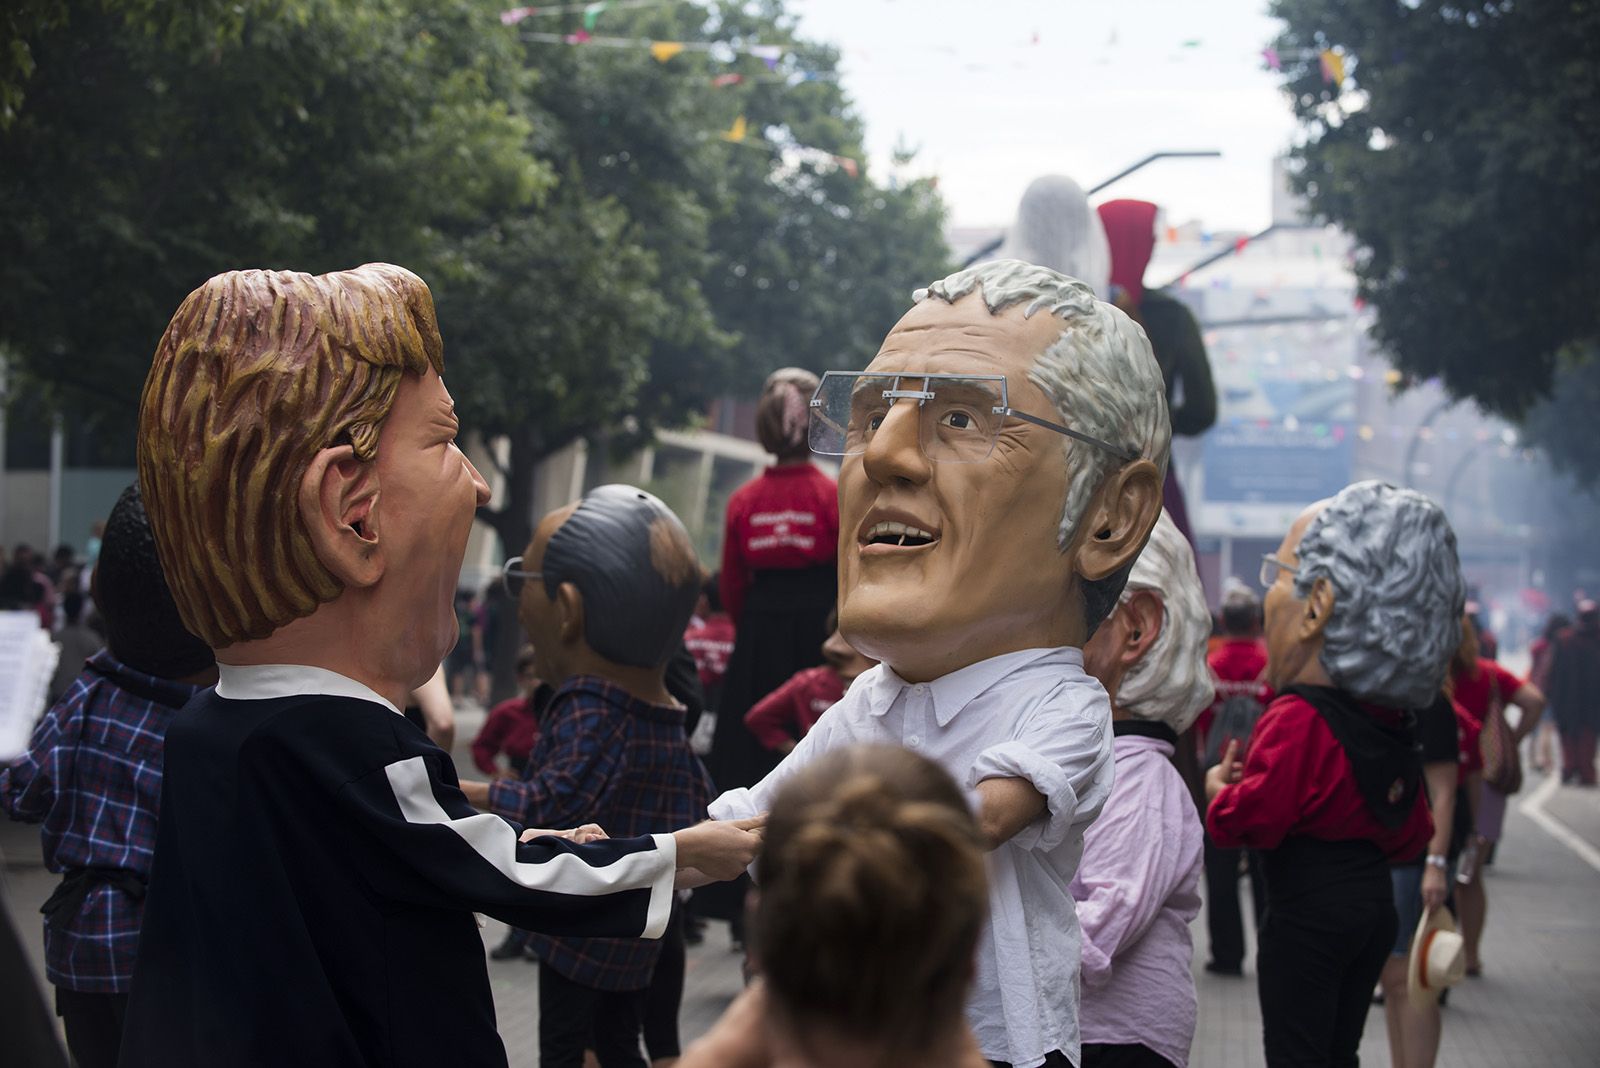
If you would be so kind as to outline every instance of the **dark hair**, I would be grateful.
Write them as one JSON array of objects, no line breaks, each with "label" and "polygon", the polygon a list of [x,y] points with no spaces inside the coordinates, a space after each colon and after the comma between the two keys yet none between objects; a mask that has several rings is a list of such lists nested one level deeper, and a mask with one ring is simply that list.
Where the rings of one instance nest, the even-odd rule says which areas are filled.
[{"label": "dark hair", "polygon": [[720,571],[713,571],[705,580],[702,586],[701,593],[706,597],[709,608],[714,614],[723,611],[720,589]]},{"label": "dark hair", "polygon": [[124,490],[106,521],[106,530],[92,581],[92,594],[104,625],[110,654],[129,668],[158,678],[175,679],[196,674],[214,665],[213,650],[184,626],[163,572],[137,483]]},{"label": "dark hair", "polygon": [[80,620],[84,605],[84,595],[75,589],[65,594],[62,599],[62,607],[64,618],[68,624],[77,624]]},{"label": "dark hair", "polygon": [[1553,641],[1560,632],[1571,625],[1571,621],[1565,614],[1557,612],[1551,615],[1542,632],[1542,637],[1547,641]]},{"label": "dark hair", "polygon": [[25,563],[16,562],[7,567],[0,575],[0,610],[17,611],[35,608],[44,596],[44,588],[35,580],[33,568]]},{"label": "dark hair", "polygon": [[1240,600],[1224,602],[1220,612],[1222,631],[1231,636],[1247,635],[1254,630],[1261,618],[1260,607],[1254,600]]},{"label": "dark hair", "polygon": [[515,669],[519,675],[533,667],[535,660],[535,650],[532,645],[524,644],[519,649],[515,661]]},{"label": "dark hair", "polygon": [[937,1022],[960,1019],[988,903],[982,838],[960,788],[938,764],[897,746],[859,746],[829,752],[785,782],[774,800],[758,865],[760,894],[751,919],[752,943],[777,1011],[804,1048],[808,1035],[827,1028],[853,1039],[877,1043],[902,1056],[918,1054],[943,1037]]},{"label": "dark hair", "polygon": [[756,425],[758,439],[764,449],[781,460],[792,460],[808,456],[809,401],[819,385],[819,378],[808,370],[790,367],[774,371],[767,379],[757,404]]},{"label": "dark hair", "polygon": [[694,609],[700,586],[700,567],[689,534],[671,509],[653,495],[631,486],[612,484],[592,489],[550,537],[541,564],[545,594],[553,599],[562,583],[574,583],[584,599],[584,639],[597,654],[618,664],[654,668],[665,664],[678,645]]}]

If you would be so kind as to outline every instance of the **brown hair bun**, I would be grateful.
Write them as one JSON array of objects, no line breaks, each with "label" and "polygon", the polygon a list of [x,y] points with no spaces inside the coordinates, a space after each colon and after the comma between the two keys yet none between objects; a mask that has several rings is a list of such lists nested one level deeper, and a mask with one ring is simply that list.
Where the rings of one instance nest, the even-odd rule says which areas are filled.
[{"label": "brown hair bun", "polygon": [[897,746],[861,746],[829,753],[791,779],[774,800],[758,870],[762,891],[752,919],[752,940],[777,1010],[790,1020],[800,1042],[816,1027],[914,1054],[941,1034],[929,1021],[959,1018],[972,973],[974,953],[987,908],[982,838],[961,790],[937,764]]},{"label": "brown hair bun", "polygon": [[808,456],[809,403],[819,384],[818,376],[801,368],[788,367],[775,371],[767,378],[757,406],[756,427],[758,440],[764,449],[781,460],[791,460]]}]

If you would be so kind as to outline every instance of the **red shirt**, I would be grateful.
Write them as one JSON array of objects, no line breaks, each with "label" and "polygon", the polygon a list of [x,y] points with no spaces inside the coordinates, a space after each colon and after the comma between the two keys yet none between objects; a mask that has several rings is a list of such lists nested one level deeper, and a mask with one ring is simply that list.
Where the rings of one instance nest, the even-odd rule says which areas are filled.
[{"label": "red shirt", "polygon": [[684,643],[695,662],[702,686],[708,690],[720,682],[726,673],[728,661],[734,646],[735,630],[732,620],[725,612],[719,612],[701,620],[692,621],[684,636]]},{"label": "red shirt", "polygon": [[1264,682],[1267,657],[1264,642],[1257,638],[1226,638],[1209,653],[1207,659],[1214,679],[1216,695],[1213,705],[1203,710],[1194,725],[1200,750],[1204,753],[1208,731],[1221,705],[1228,697],[1243,694],[1254,697],[1264,706],[1272,700],[1273,690]]},{"label": "red shirt", "polygon": [[1452,698],[1464,709],[1481,723],[1487,719],[1496,686],[1501,706],[1509,702],[1514,694],[1525,685],[1525,681],[1492,660],[1480,657],[1477,661],[1477,676],[1473,677],[1463,671],[1453,670]]},{"label": "red shirt", "polygon": [[495,775],[501,770],[495,765],[495,757],[502,752],[515,761],[526,761],[539,735],[539,727],[530,702],[525,696],[505,700],[492,709],[471,745],[472,761],[484,774]]},{"label": "red shirt", "polygon": [[799,741],[825,712],[842,698],[846,687],[840,675],[832,667],[820,666],[798,672],[778,689],[761,700],[746,713],[744,723],[765,748],[777,749],[786,741]]},{"label": "red shirt", "polygon": [[1459,744],[1458,775],[1460,780],[1464,785],[1467,775],[1483,770],[1483,762],[1480,743],[1482,723],[1452,698],[1452,705],[1456,720]]},{"label": "red shirt", "polygon": [[787,570],[826,565],[835,562],[839,537],[838,490],[834,480],[809,463],[774,466],[733,492],[726,511],[720,586],[723,607],[736,624],[741,616],[745,595],[756,571]]},{"label": "red shirt", "polygon": [[[1425,791],[1419,790],[1411,813],[1400,829],[1385,829],[1368,810],[1343,749],[1317,710],[1296,695],[1275,697],[1257,724],[1246,753],[1241,781],[1222,788],[1207,810],[1206,825],[1218,847],[1271,850],[1293,835],[1332,841],[1363,839],[1373,841],[1391,860],[1412,859],[1425,849],[1434,829]],[[1368,705],[1373,714],[1399,717],[1399,713]]]}]

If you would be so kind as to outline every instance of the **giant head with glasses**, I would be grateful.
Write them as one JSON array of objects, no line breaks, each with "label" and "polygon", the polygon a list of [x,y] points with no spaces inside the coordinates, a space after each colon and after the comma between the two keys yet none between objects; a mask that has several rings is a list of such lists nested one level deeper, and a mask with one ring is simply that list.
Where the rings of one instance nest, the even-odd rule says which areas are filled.
[{"label": "giant head with glasses", "polygon": [[1333,497],[1313,504],[1295,520],[1277,551],[1264,557],[1261,571],[1269,682],[1278,690],[1294,684],[1333,686],[1366,701],[1394,708],[1420,708],[1432,701],[1443,683],[1449,660],[1459,642],[1465,587],[1458,560],[1455,537],[1442,508],[1420,493],[1376,481],[1355,482]]},{"label": "giant head with glasses", "polygon": [[840,628],[853,645],[912,680],[936,677],[1002,653],[1034,647],[1080,646],[1114,606],[1158,515],[1171,435],[1160,372],[1141,328],[1082,284],[1043,267],[1005,259],[968,268],[923,290],[864,371],[827,373],[811,404],[812,451],[841,458]]}]

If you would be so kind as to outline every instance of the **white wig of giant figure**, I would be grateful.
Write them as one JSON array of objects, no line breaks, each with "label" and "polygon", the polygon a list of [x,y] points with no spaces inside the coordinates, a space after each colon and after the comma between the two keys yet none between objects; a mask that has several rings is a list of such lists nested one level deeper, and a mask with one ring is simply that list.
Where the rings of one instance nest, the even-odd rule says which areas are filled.
[{"label": "white wig of giant figure", "polygon": [[1123,677],[1115,699],[1118,708],[1133,718],[1162,722],[1181,735],[1214,699],[1214,686],[1206,655],[1212,623],[1191,547],[1164,509],[1129,577],[1123,600],[1144,589],[1159,596],[1164,611],[1159,637]]},{"label": "white wig of giant figure", "polygon": [[1297,548],[1299,563],[1293,582],[1295,597],[1304,602],[1320,579],[1333,587],[1334,608],[1324,630],[1320,661],[1334,685],[1361,699],[1396,708],[1422,708],[1431,702],[1443,684],[1450,657],[1459,644],[1465,596],[1455,537],[1443,509],[1421,493],[1376,481],[1354,483],[1326,502],[1306,528]]}]

